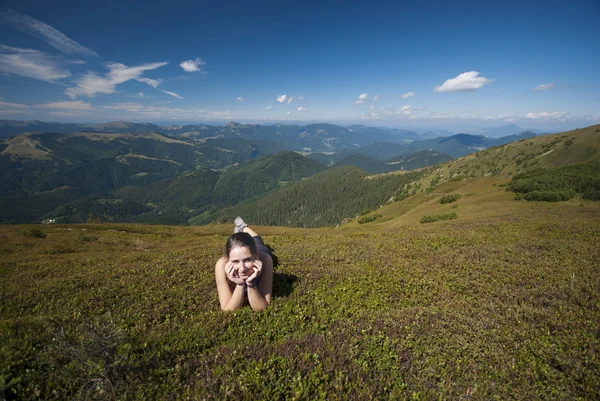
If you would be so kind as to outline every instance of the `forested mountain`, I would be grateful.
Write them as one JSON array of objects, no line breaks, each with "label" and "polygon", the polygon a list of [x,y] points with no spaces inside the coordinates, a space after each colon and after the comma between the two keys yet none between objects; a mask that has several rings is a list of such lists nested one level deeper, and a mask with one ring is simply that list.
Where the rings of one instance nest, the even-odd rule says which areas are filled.
[{"label": "forested mountain", "polygon": [[331,166],[332,168],[344,166],[353,166],[363,170],[371,174],[378,174],[385,173],[401,169],[401,167],[395,168],[397,167],[393,165],[389,165],[382,161],[366,157],[359,154],[352,154],[335,163]]},{"label": "forested mountain", "polygon": [[59,206],[90,195],[105,196],[117,189],[129,185],[142,186],[202,168],[219,169],[273,152],[277,149],[277,145],[264,142],[258,144],[245,140],[234,141],[227,145],[235,150],[227,149],[219,142],[196,143],[191,141],[175,139],[154,133],[134,134],[114,134],[92,133],[60,134],[32,133],[20,135],[0,143],[0,221],[5,222],[25,222],[39,219]]},{"label": "forested mountain", "polygon": [[250,224],[271,225],[282,225],[296,227],[315,227],[337,225],[343,218],[354,217],[364,209],[375,209],[384,204],[396,195],[403,193],[404,186],[417,178],[420,173],[412,172],[401,174],[371,176],[363,170],[353,167],[347,166],[326,170],[306,180],[279,189],[254,202],[244,204],[225,210],[229,216],[242,215]]},{"label": "forested mountain", "polygon": [[[256,200],[268,193],[278,193],[285,186],[323,171],[328,166],[354,166],[373,174],[420,168],[447,160],[451,157],[443,154],[444,150],[451,155],[462,155],[524,137],[536,135],[531,133],[496,139],[464,134],[426,140],[411,140],[420,136],[409,131],[359,126],[343,127],[330,124],[313,124],[302,126],[280,124],[268,126],[232,122],[224,126],[195,125],[181,126],[160,126],[144,123],[114,122],[87,127],[91,131],[67,133],[28,133],[14,136],[0,143],[0,223],[35,222],[47,217],[58,217],[65,222],[79,222],[95,216],[110,221],[162,222],[172,224],[208,222],[216,217],[221,209]],[[78,124],[44,126],[42,121],[22,122],[9,121],[7,125],[13,128],[53,128],[65,131],[81,128]],[[310,159],[288,150],[305,153],[316,149],[327,153],[310,153]],[[318,224],[304,219],[302,224]],[[339,216],[328,211],[327,216]]]},{"label": "forested mountain", "polygon": [[411,170],[446,162],[452,160],[452,157],[445,154],[429,150],[422,150],[406,155],[399,156],[389,160],[386,163],[397,166],[396,170],[400,169],[407,170]]}]

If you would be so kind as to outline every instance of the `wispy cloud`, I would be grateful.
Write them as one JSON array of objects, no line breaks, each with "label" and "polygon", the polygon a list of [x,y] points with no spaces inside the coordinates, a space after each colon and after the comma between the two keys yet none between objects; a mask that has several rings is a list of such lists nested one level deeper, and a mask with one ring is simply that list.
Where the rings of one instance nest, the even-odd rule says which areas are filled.
[{"label": "wispy cloud", "polygon": [[286,94],[282,94],[284,95],[279,95],[277,98],[277,102],[282,103],[288,102],[290,100]]},{"label": "wispy cloud", "polygon": [[43,40],[61,52],[67,54],[79,54],[87,56],[99,56],[96,52],[88,48],[81,45],[68,37],[61,32],[43,22],[24,14],[22,14],[10,9],[0,9],[0,21],[5,24],[10,25],[26,33]]},{"label": "wispy cloud", "polygon": [[238,97],[237,96],[236,101],[243,102],[243,98],[242,97]]},{"label": "wispy cloud", "polygon": [[542,84],[530,90],[533,91],[542,91],[554,89],[557,87],[556,83],[549,83],[545,84]]},{"label": "wispy cloud", "polygon": [[366,93],[361,93],[363,94],[359,95],[357,100],[352,103],[356,104],[363,104],[368,97],[368,94]]},{"label": "wispy cloud", "polygon": [[158,88],[162,81],[160,80],[156,80],[148,78],[133,78],[137,81],[143,83],[145,83],[154,88]]},{"label": "wispy cloud", "polygon": [[29,107],[29,106],[23,104],[7,102],[3,101],[1,97],[0,99],[0,107],[6,108],[25,109]]},{"label": "wispy cloud", "polygon": [[170,91],[162,90],[160,90],[164,93],[177,98],[179,99],[183,99],[184,98],[176,93]]},{"label": "wispy cloud", "polygon": [[0,45],[0,72],[26,77],[49,82],[56,83],[55,81],[60,79],[70,77],[72,73],[60,66],[58,59],[43,52],[32,49],[24,49]]},{"label": "wispy cloud", "polygon": [[22,104],[17,103],[5,102],[1,97],[0,99],[0,114],[29,114],[29,106]]},{"label": "wispy cloud", "polygon": [[123,64],[117,63],[109,63],[105,65],[110,71],[102,77],[90,71],[80,79],[76,81],[76,86],[67,89],[65,93],[71,97],[75,98],[80,95],[84,95],[90,97],[96,96],[98,94],[111,94],[115,92],[115,86],[133,79],[146,83],[151,86],[156,88],[160,83],[159,81],[141,77],[145,71],[154,70],[167,64],[167,62],[156,62],[133,67],[129,67]]},{"label": "wispy cloud", "polygon": [[266,105],[265,110],[270,110],[274,108],[271,106],[267,106]]},{"label": "wispy cloud", "polygon": [[181,61],[180,66],[185,72],[202,72],[202,68],[206,63],[200,58],[197,58],[194,60]]},{"label": "wispy cloud", "polygon": [[401,97],[405,99],[411,97],[415,95],[415,93],[411,91],[409,92],[407,92],[401,95]]},{"label": "wispy cloud", "polygon": [[103,106],[104,109],[121,111],[122,113],[116,116],[120,118],[152,118],[169,120],[176,119],[233,119],[232,112],[228,110],[218,111],[213,111],[206,109],[184,108],[176,108],[160,106],[148,106],[133,102],[127,102],[125,103],[116,103],[111,105]]},{"label": "wispy cloud", "polygon": [[538,120],[542,119],[547,120],[563,120],[570,117],[570,114],[567,112],[530,112],[526,114],[525,113],[525,118],[530,119]]},{"label": "wispy cloud", "polygon": [[461,74],[454,78],[448,79],[441,85],[436,86],[434,89],[435,92],[445,92],[468,91],[473,91],[480,88],[486,84],[493,82],[494,80],[483,77],[479,77],[479,72],[475,71],[469,71]]},{"label": "wispy cloud", "polygon": [[378,94],[377,96],[376,94],[372,99],[373,101],[377,101],[379,98]]},{"label": "wispy cloud", "polygon": [[559,85],[555,83],[545,83],[547,84],[542,84],[530,90],[533,92],[540,91],[544,91],[556,89],[562,89],[572,87],[569,85]]},{"label": "wispy cloud", "polygon": [[297,106],[297,111],[301,112],[305,112],[307,111],[306,108],[302,107],[304,106],[299,106],[298,108]]},{"label": "wispy cloud", "polygon": [[36,107],[46,109],[54,109],[77,110],[90,110],[93,106],[90,104],[79,100],[77,101],[65,101],[51,102],[43,104],[38,104],[34,106]]}]

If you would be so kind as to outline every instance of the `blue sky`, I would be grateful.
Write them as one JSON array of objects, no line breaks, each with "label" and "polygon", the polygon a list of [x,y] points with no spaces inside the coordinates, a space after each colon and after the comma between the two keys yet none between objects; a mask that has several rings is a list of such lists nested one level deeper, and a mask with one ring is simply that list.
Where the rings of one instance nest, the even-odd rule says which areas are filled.
[{"label": "blue sky", "polygon": [[513,123],[526,128],[565,129],[600,123],[600,2],[596,0],[564,1],[488,1],[298,2],[288,5],[283,2],[207,2],[59,1],[53,2],[4,0],[0,13],[0,119],[37,119],[49,121],[100,122],[116,120],[167,122],[249,121],[270,123],[284,121],[323,121],[409,127],[495,126]]}]

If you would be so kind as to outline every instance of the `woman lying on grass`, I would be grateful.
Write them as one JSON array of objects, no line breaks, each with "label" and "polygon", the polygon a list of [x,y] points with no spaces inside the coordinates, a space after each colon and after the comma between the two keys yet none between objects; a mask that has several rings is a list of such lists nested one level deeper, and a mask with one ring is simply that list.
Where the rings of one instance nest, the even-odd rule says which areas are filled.
[{"label": "woman lying on grass", "polygon": [[270,304],[271,300],[273,272],[273,264],[269,249],[264,244],[261,237],[249,227],[241,218],[236,217],[234,234],[229,237],[226,244],[225,256],[216,263],[215,270],[215,276],[220,304],[222,310],[236,310],[245,304],[246,297],[253,310],[263,310]]}]

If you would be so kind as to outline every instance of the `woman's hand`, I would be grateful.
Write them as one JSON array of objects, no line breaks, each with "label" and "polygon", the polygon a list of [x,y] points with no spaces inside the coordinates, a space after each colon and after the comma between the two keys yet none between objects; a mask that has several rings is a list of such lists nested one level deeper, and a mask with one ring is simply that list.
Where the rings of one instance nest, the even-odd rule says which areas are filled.
[{"label": "woman's hand", "polygon": [[227,261],[225,266],[225,270],[227,278],[232,282],[237,285],[244,285],[246,281],[245,279],[239,277],[237,270],[230,261]]},{"label": "woman's hand", "polygon": [[263,265],[262,261],[260,259],[256,259],[254,262],[254,273],[245,280],[247,286],[251,287],[255,286],[254,280],[261,275],[262,271]]}]

